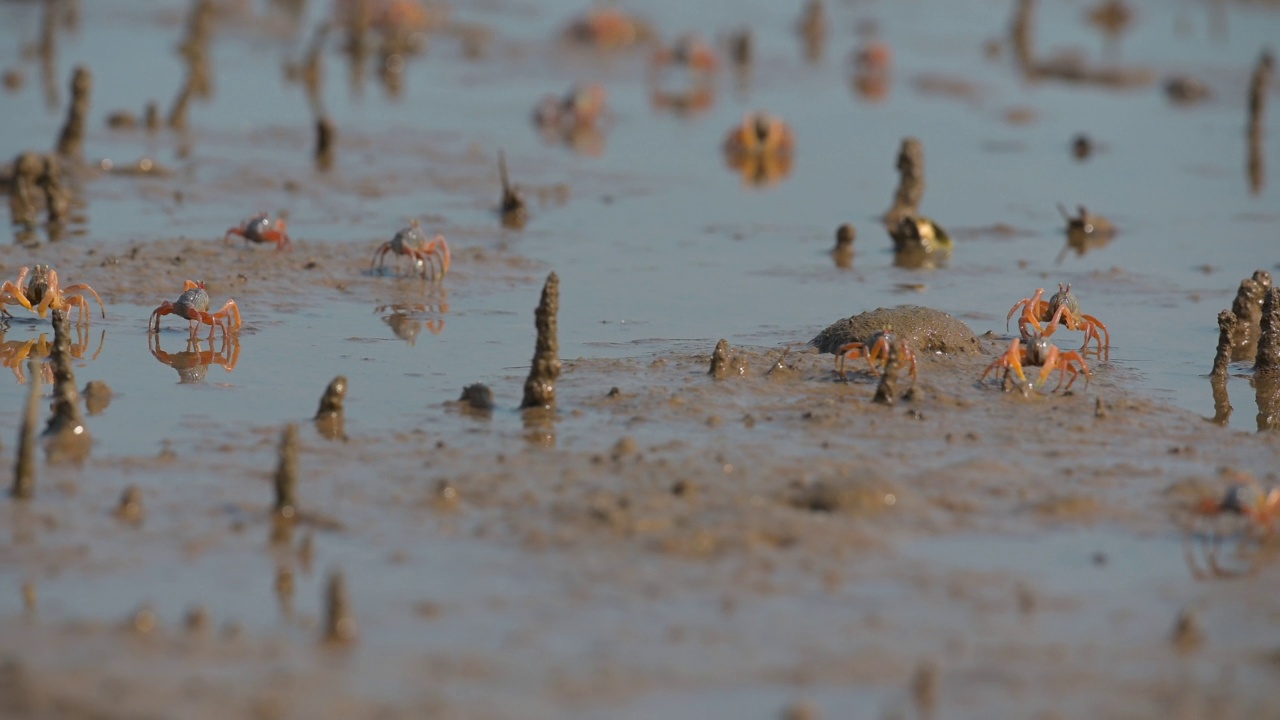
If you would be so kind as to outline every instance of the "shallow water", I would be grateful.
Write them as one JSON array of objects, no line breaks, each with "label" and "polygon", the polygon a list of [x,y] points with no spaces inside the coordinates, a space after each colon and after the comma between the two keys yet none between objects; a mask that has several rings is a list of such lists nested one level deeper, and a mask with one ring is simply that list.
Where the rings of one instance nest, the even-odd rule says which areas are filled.
[{"label": "shallow water", "polygon": [[[466,62],[453,38],[431,39],[426,55],[409,64],[402,97],[390,99],[372,76],[358,94],[337,51],[327,56],[325,101],[340,131],[337,170],[317,177],[306,154],[311,141],[303,93],[272,69],[301,55],[318,7],[292,33],[278,15],[256,27],[237,22],[218,31],[213,54],[215,96],[192,107],[191,157],[175,159],[173,137],[108,131],[100,122],[107,109],[138,109],[150,99],[165,108],[184,71],[171,57],[184,6],[173,2],[161,13],[151,4],[128,5],[109,21],[87,4],[81,32],[59,38],[58,68],[87,62],[96,74],[88,154],[126,160],[148,153],[181,171],[176,181],[112,178],[88,186],[88,236],[106,245],[177,235],[211,238],[258,207],[289,213],[293,235],[315,241],[374,243],[417,214],[461,244],[494,243],[556,269],[564,282],[563,355],[627,354],[634,341],[682,339],[773,344],[806,339],[833,319],[871,307],[909,300],[947,309],[967,319],[976,331],[997,330],[1001,312],[1037,287],[1070,281],[1088,310],[1109,324],[1115,346],[1111,357],[1155,396],[1209,416],[1212,406],[1204,376],[1212,358],[1216,312],[1253,268],[1275,268],[1276,182],[1250,195],[1244,175],[1243,96],[1251,62],[1279,24],[1266,8],[1233,5],[1219,21],[1208,8],[1184,8],[1167,21],[1141,20],[1113,56],[1163,73],[1190,72],[1213,84],[1214,97],[1189,109],[1172,108],[1157,86],[1131,91],[1021,82],[1007,57],[986,60],[976,46],[1003,33],[1006,8],[988,3],[926,13],[921,9],[831,10],[834,30],[821,65],[808,66],[780,8],[709,10],[700,18],[676,7],[650,10],[670,31],[691,26],[716,35],[749,20],[757,29],[757,65],[746,95],[721,76],[716,106],[687,121],[648,108],[639,54],[618,56],[596,69],[585,54],[545,43],[574,5],[491,15],[460,6],[455,16],[490,21],[499,34],[487,60]],[[876,220],[892,193],[897,142],[908,133],[922,139],[926,153],[925,211],[955,231],[1008,222],[1026,235],[962,239],[946,271],[898,270]],[[545,145],[526,118],[540,95],[598,75],[607,83],[616,118],[602,157],[578,157]],[[745,189],[717,156],[721,134],[745,110],[759,107],[779,113],[793,125],[800,143],[794,173],[775,188]],[[538,207],[524,234],[493,234],[491,207],[475,200],[476,187],[493,186],[492,156],[505,147],[517,183],[567,182],[573,198],[563,206]],[[854,22],[874,17],[898,53],[890,96],[877,105],[861,101],[849,90],[845,66]],[[34,65],[24,90],[0,97],[9,118],[0,157],[47,143],[63,112],[43,107]],[[1083,204],[1112,218],[1121,232],[1108,246],[1055,263],[1061,247],[1057,203]],[[1077,46],[1098,58],[1103,42],[1075,21],[1079,8],[1049,4],[1036,17],[1039,48]],[[417,348],[424,356],[450,340],[472,347],[508,334],[506,326],[454,321],[440,337]],[[834,226],[846,220],[861,228],[853,270],[838,271],[827,256]],[[927,74],[962,79],[977,87],[973,102],[920,95],[912,81]],[[19,3],[5,7],[11,58],[36,31],[38,9]],[[336,312],[324,324],[337,337],[374,335],[369,318]],[[1086,163],[1071,159],[1067,142],[1077,131],[1089,134],[1105,148]],[[1034,123],[1015,126],[1001,120],[1013,106],[1034,109]],[[510,296],[490,310],[523,314],[530,301]],[[286,366],[289,354],[255,342],[257,355]],[[8,267],[51,258],[44,252],[9,256]],[[124,361],[113,345],[99,360],[105,371]],[[186,195],[179,205],[155,190],[175,186]],[[517,365],[526,344],[497,349]],[[352,194],[353,186],[373,180],[378,195]],[[925,283],[923,293],[896,294],[899,284]],[[1238,412],[1232,426],[1251,430],[1251,413]]]},{"label": "shallow water", "polygon": [[[85,62],[96,78],[85,155],[126,163],[146,154],[174,170],[173,178],[102,177],[84,186],[86,221],[71,238],[0,249],[6,279],[25,264],[69,262],[70,247],[120,255],[133,245],[186,236],[220,243],[223,230],[259,209],[288,214],[291,233],[313,252],[356,246],[364,258],[413,216],[450,239],[456,266],[440,288],[411,278],[374,277],[374,295],[286,289],[241,300],[245,321],[234,370],[211,365],[198,382],[185,382],[149,350],[145,319],[178,288],[156,288],[153,302],[107,296],[108,318],[94,318],[77,379],[105,379],[116,394],[105,415],[88,419],[110,488],[83,483],[92,507],[61,516],[93,537],[123,481],[158,492],[161,479],[129,470],[132,460],[175,452],[178,466],[157,473],[192,488],[186,503],[207,508],[191,527],[214,536],[230,521],[250,528],[194,561],[141,539],[117,540],[83,567],[93,578],[40,576],[43,618],[120,618],[142,600],[174,619],[193,597],[257,631],[312,635],[322,574],[299,578],[300,623],[263,615],[278,559],[261,554],[266,527],[236,499],[250,485],[265,498],[267,478],[237,475],[245,464],[270,468],[280,423],[310,418],[325,384],[337,374],[350,378],[348,435],[512,454],[529,445],[530,429],[515,410],[534,338],[530,315],[547,272],[561,276],[560,348],[564,360],[649,359],[710,353],[717,339],[769,349],[807,340],[834,320],[879,306],[916,302],[952,312],[979,332],[1006,333],[998,317],[1037,288],[1070,281],[1086,310],[1108,324],[1114,347],[1098,379],[1206,416],[1214,414],[1207,377],[1217,340],[1216,316],[1254,269],[1279,269],[1280,191],[1273,179],[1251,194],[1245,173],[1245,90],[1258,51],[1280,34],[1280,13],[1265,4],[1136,4],[1139,21],[1117,44],[1108,44],[1082,23],[1083,3],[1040,2],[1035,23],[1039,52],[1077,46],[1089,55],[1202,78],[1215,94],[1202,104],[1179,109],[1155,85],[1127,91],[1022,81],[1009,54],[984,58],[982,43],[1007,36],[1009,3],[831,4],[825,57],[810,65],[792,28],[798,8],[770,1],[704,7],[666,0],[642,8],[667,38],[689,28],[714,38],[747,24],[755,31],[756,61],[745,92],[722,71],[713,108],[685,119],[649,107],[642,51],[601,56],[552,41],[579,3],[455,3],[454,19],[488,26],[496,33],[483,59],[466,59],[456,37],[435,35],[406,68],[402,95],[392,97],[369,68],[356,88],[335,36],[325,56],[324,103],[339,130],[335,168],[324,174],[313,167],[311,120],[302,88],[285,80],[284,64],[299,60],[328,3],[312,3],[296,25],[264,2],[218,25],[213,44],[214,96],[193,104],[188,135],[108,130],[106,113],[156,100],[165,112],[185,72],[175,55],[187,2],[80,2],[81,29],[58,35],[56,87],[62,103],[46,106],[38,65],[22,53],[38,36],[40,5],[0,2],[0,69],[23,68],[26,87],[0,94],[0,159],[50,145],[62,120],[69,69]],[[821,622],[787,616],[795,597],[760,599],[729,624],[698,590],[668,592],[659,608],[586,582],[581,556],[526,555],[470,539],[393,556],[418,519],[400,516],[380,535],[378,509],[348,514],[358,530],[327,543],[320,564],[363,568],[360,602],[369,624],[362,652],[410,656],[417,636],[399,631],[415,600],[440,603],[451,620],[431,626],[439,646],[513,656],[490,673],[527,680],[512,668],[549,652],[561,663],[597,656],[648,671],[651,694],[624,694],[612,708],[639,717],[704,710],[708,716],[787,702],[776,680],[797,656],[839,655]],[[1089,533],[904,540],[901,558],[963,571],[1002,573],[1001,593],[1028,576],[1047,594],[1101,600],[1086,613],[1090,631],[1105,637],[1110,617],[1156,607],[1125,632],[1163,633],[1187,575],[1166,534],[1147,539],[1105,529]],[[924,142],[927,188],[922,210],[960,237],[947,268],[898,269],[878,218],[893,197],[897,144],[910,134]],[[528,122],[537,99],[589,79],[606,83],[614,116],[599,157],[547,144]],[[793,173],[771,188],[746,187],[718,150],[727,128],[758,107],[790,122],[799,147]],[[755,442],[748,431],[730,427],[705,438],[688,438],[687,427],[630,422],[589,408],[563,412],[551,444],[568,451],[601,451],[626,432],[646,444]],[[859,23],[872,19],[896,53],[889,96],[874,104],[851,92],[847,61]],[[845,623],[841,601],[925,616],[937,607],[913,598],[911,581],[878,579],[874,561],[856,591],[817,601],[822,618]],[[497,150],[527,191],[564,184],[568,201],[531,202],[531,222],[521,233],[498,229]],[[591,639],[601,635],[620,643],[672,625],[745,637],[689,650],[672,671],[670,654],[639,641],[626,663]],[[1105,247],[1066,255],[1057,203],[1086,206],[1113,219],[1121,233]],[[903,694],[873,682],[842,693],[819,688],[807,694],[835,716],[910,705]],[[365,458],[341,469],[397,477],[395,492],[419,499],[418,460]],[[463,419],[443,405],[474,381],[492,386],[500,409],[488,420]],[[0,377],[0,437],[15,438],[27,387]],[[836,268],[827,252],[842,221],[859,226],[853,268]],[[1254,432],[1253,392],[1234,377],[1232,430]],[[901,658],[928,655],[930,639],[897,636],[890,677],[910,671]],[[920,92],[916,81],[927,77],[966,80],[973,92],[961,99]],[[1270,108],[1264,160],[1273,178],[1280,163],[1280,113]],[[36,339],[49,325],[21,315],[6,330],[5,341]],[[361,693],[394,696],[376,664],[357,678]],[[170,355],[184,350],[186,330],[167,317],[160,344]],[[1083,131],[1102,146],[1087,162],[1071,158],[1069,140]],[[1036,636],[1045,646],[1067,641],[1079,613]],[[158,577],[186,594],[138,596],[136,583]],[[566,583],[593,599],[565,610],[553,600]],[[605,394],[570,376],[561,392],[580,400]],[[38,571],[17,561],[0,572],[9,587]],[[1118,558],[1103,572],[1087,564],[1084,545]],[[271,249],[233,247],[226,252],[260,266]],[[491,700],[497,716],[515,716],[518,693]],[[673,675],[702,668],[696,688],[663,683]],[[803,431],[770,437],[803,455]],[[158,538],[192,529],[171,518],[153,529]],[[20,612],[17,592],[0,596],[0,616]],[[603,372],[627,392],[651,381]],[[410,578],[466,578],[421,591]],[[665,562],[635,573],[701,573]],[[1022,231],[1009,237],[979,231],[998,222]],[[1176,677],[1176,663],[1160,657],[1154,675]],[[1010,109],[1032,109],[1030,124],[1006,121]],[[297,253],[280,259],[280,273],[299,273]],[[1062,706],[1069,715],[1090,714],[1088,703]],[[532,714],[555,715],[565,707],[552,703]],[[492,264],[467,267],[480,249]],[[15,529],[38,520],[12,514]],[[622,586],[643,593],[643,576]],[[1265,469],[1254,452],[1242,464]]]}]

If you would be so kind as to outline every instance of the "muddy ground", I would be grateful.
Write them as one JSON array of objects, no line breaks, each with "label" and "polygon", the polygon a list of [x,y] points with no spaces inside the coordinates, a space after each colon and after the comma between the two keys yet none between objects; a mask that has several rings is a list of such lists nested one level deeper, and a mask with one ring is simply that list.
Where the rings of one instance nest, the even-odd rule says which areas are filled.
[{"label": "muddy ground", "polygon": [[[49,468],[36,502],[9,504],[3,562],[29,583],[29,605],[0,619],[6,640],[0,707],[13,717],[146,717],[305,716],[570,717],[736,714],[755,717],[979,716],[1013,707],[1030,716],[1266,716],[1277,711],[1273,688],[1280,645],[1267,628],[1277,612],[1272,542],[1227,541],[1221,562],[1248,579],[1197,581],[1192,572],[1207,563],[1190,508],[1236,481],[1276,482],[1277,436],[1234,432],[1126,391],[1126,371],[1104,363],[1087,386],[1056,394],[1002,392],[998,380],[977,378],[1007,341],[984,336],[979,354],[920,356],[918,389],[890,406],[870,402],[877,381],[851,362],[848,383],[837,380],[830,355],[804,351],[731,347],[734,375],[709,376],[710,348],[626,360],[566,359],[555,413],[498,408],[486,415],[448,404],[429,412],[446,419],[429,430],[328,440],[304,423],[300,453],[302,522],[282,536],[269,516],[278,426],[253,424],[159,456],[116,456],[104,448],[82,468]],[[244,252],[205,242],[167,241],[132,246],[127,252],[63,254],[60,269],[92,283],[111,304],[175,285],[197,263],[216,298],[229,291],[258,307],[299,302],[374,302],[365,248]],[[341,567],[360,634],[349,646],[323,641],[323,578]],[[456,259],[458,288],[513,270],[507,261],[466,253]],[[146,511],[138,523],[114,516],[118,496],[127,484],[140,487]],[[1192,613],[1202,639],[1178,642],[1173,627],[1180,612]],[[64,594],[71,584],[102,589],[106,602]],[[306,418],[323,388],[293,413]],[[348,404],[351,425],[371,408]],[[1038,560],[1045,537],[1060,545]]]}]

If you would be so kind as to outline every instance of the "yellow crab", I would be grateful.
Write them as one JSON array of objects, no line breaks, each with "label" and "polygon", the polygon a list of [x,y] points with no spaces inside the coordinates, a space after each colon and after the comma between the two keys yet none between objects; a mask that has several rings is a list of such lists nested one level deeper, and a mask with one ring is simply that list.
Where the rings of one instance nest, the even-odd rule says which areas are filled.
[{"label": "yellow crab", "polygon": [[6,317],[12,317],[5,306],[12,304],[20,305],[44,319],[49,309],[67,311],[71,308],[79,308],[77,324],[88,324],[87,312],[89,305],[84,293],[90,293],[99,305],[105,319],[105,307],[100,297],[89,285],[82,283],[61,287],[56,271],[45,265],[37,265],[33,268],[22,267],[15,281],[6,281],[0,288],[0,314]]}]

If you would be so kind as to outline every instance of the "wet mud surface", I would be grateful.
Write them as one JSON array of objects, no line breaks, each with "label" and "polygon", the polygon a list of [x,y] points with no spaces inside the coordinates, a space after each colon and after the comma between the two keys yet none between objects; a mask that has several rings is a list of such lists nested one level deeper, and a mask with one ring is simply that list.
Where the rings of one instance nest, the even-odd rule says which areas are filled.
[{"label": "wet mud surface", "polygon": [[[392,716],[648,715],[665,707],[731,707],[716,697],[743,683],[756,688],[759,717],[799,696],[837,710],[867,700],[881,707],[915,707],[908,687],[920,661],[936,664],[943,707],[980,714],[1008,704],[1004,694],[1024,687],[1026,708],[1040,711],[1159,714],[1168,703],[1197,703],[1232,717],[1273,711],[1274,646],[1242,625],[1273,611],[1266,548],[1231,563],[1260,563],[1246,580],[1187,586],[1182,533],[1189,503],[1248,477],[1275,482],[1274,438],[1221,432],[1198,418],[1125,393],[1124,379],[1101,372],[1085,393],[1026,397],[975,384],[982,356],[922,356],[921,393],[891,408],[871,404],[872,378],[835,382],[829,355],[795,354],[734,348],[755,371],[718,381],[706,374],[706,354],[664,354],[645,361],[567,361],[554,415],[451,416],[445,428],[331,441],[305,427],[297,439],[298,512],[331,519],[281,530],[272,522],[271,481],[277,435],[251,429],[226,432],[178,455],[94,458],[88,472],[50,470],[35,501],[6,510],[13,541],[0,558],[35,586],[35,603],[25,612],[7,600],[4,708],[17,716],[127,716],[156,713],[180,700],[196,716],[380,712]],[[360,635],[348,648],[323,641],[322,590],[326,568],[344,566]],[[1055,553],[1070,583],[1011,562],[995,543],[1037,537],[1078,539]],[[1181,607],[1196,609],[1209,641],[1188,656],[1170,640]],[[145,517],[129,523],[114,512],[121,489],[132,484],[146,503]],[[492,449],[454,447],[454,437],[478,432]],[[1236,667],[1230,699],[1220,693],[1222,665]],[[977,542],[979,555],[943,551],[952,543]],[[192,627],[190,608],[203,608],[209,619]],[[348,403],[349,422],[367,410]]]},{"label": "wet mud surface", "polygon": [[[296,39],[279,53],[300,58],[309,27],[265,9],[261,26],[227,2],[215,32],[238,53],[213,58],[215,88],[241,102],[190,105],[194,160],[158,140],[134,142],[102,129],[108,107],[143,105],[100,67],[83,144],[85,156],[155,154],[174,176],[85,175],[77,186],[86,218],[55,242],[44,225],[0,249],[0,276],[43,262],[101,294],[108,315],[70,333],[76,387],[85,388],[93,451],[80,463],[39,461],[24,499],[4,498],[0,530],[0,716],[20,718],[250,717],[635,718],[660,717],[1270,717],[1280,712],[1275,686],[1280,667],[1280,544],[1268,518],[1198,512],[1237,484],[1269,488],[1280,483],[1275,385],[1238,350],[1264,333],[1251,319],[1246,342],[1225,323],[1223,358],[1210,388],[1217,324],[1241,279],[1275,261],[1262,243],[1193,250],[1142,198],[1106,212],[1124,232],[1102,244],[1065,237],[1055,206],[1070,189],[1039,169],[1036,189],[973,213],[972,179],[958,180],[949,128],[873,129],[876,147],[832,175],[805,175],[849,130],[821,124],[803,108],[825,83],[845,84],[839,52],[868,45],[877,26],[843,5],[761,10],[752,77],[797,130],[794,175],[749,188],[721,166],[719,139],[759,97],[723,98],[710,123],[650,114],[626,57],[563,45],[565,23],[583,8],[460,7],[409,70],[407,98],[368,77],[363,104],[333,91],[349,82],[338,45],[329,50],[330,169],[311,168],[310,122],[284,110],[255,125],[239,93],[278,83],[279,56],[255,55],[264,37]],[[1024,391],[983,372],[1011,343],[1004,315],[1017,299],[1070,280],[1088,311],[1107,321],[1117,346],[1068,392]],[[972,44],[973,64],[940,74],[911,65],[910,35],[897,30],[900,106],[918,113],[963,95],[965,140],[1044,146],[1068,163],[1070,133],[1006,135],[991,102],[1043,100],[1047,90],[1009,97],[978,50],[1010,20],[948,10],[941,21]],[[927,211],[958,231],[949,267],[895,267],[891,239],[880,226],[901,139],[919,132],[929,155]],[[1164,49],[1122,65],[1046,54],[1030,43],[1079,8],[1043,2],[1009,7],[1025,36],[997,42],[1027,82],[1067,81],[1074,93],[1144,84]],[[597,75],[613,84],[615,123],[595,155],[545,145],[527,118],[539,95]],[[50,323],[10,304],[0,461],[14,468],[29,390],[44,373]],[[234,297],[245,321],[234,339],[188,342],[181,319],[148,338],[146,317],[190,280],[205,282],[215,307]],[[889,327],[917,351],[918,381],[877,404],[878,378],[856,362],[839,378],[832,351]],[[449,237],[453,263],[442,281],[370,270],[374,251],[412,218]],[[259,210],[289,207],[290,249],[223,241],[222,229]],[[849,257],[831,267],[827,247],[853,192],[868,197]],[[164,31],[163,54],[184,31],[185,3],[130,7],[128,17]],[[1229,202],[1231,216],[1205,218],[1255,239],[1278,223],[1271,210]],[[501,147],[528,202],[517,231],[501,224],[512,189],[496,167]],[[679,150],[692,138],[707,151],[688,167],[644,165],[655,142]],[[35,34],[37,4],[0,2],[0,14]],[[1098,126],[1112,156],[1133,152],[1120,122]],[[52,131],[23,119],[23,148],[52,146]],[[626,24],[577,28],[572,37],[632,37]],[[483,97],[483,118],[427,86]],[[1197,104],[1208,112],[1245,90],[1243,79]],[[706,9],[708,26],[739,27],[743,18]],[[911,8],[893,9],[885,28],[913,27]],[[552,309],[533,316],[548,277],[555,278]],[[0,99],[5,115],[44,117],[13,99]],[[1232,12],[1276,23],[1273,10],[1249,6]],[[1082,334],[1061,328],[1053,340],[1074,350]],[[1238,130],[1240,106],[1211,121]],[[39,87],[13,96],[39,108]],[[52,391],[36,386],[42,420]],[[682,16],[660,5],[648,21]],[[1213,163],[1186,174],[1221,177]]]}]

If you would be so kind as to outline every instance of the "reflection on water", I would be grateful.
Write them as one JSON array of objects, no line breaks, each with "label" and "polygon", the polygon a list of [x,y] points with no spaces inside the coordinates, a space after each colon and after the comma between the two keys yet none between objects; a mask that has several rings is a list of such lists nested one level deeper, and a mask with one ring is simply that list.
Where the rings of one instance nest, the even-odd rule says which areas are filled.
[{"label": "reflection on water", "polygon": [[678,38],[672,46],[659,49],[654,56],[649,69],[648,84],[651,107],[658,112],[670,112],[679,116],[689,116],[703,113],[712,108],[715,102],[714,80],[720,64],[718,55],[711,45],[695,34],[686,34]]},{"label": "reflection on water", "polygon": [[821,62],[825,54],[828,26],[826,10],[823,0],[809,0],[803,9],[801,15],[796,24],[796,30],[800,40],[805,61],[810,64],[817,64]]},{"label": "reflection on water", "polygon": [[[1154,73],[1145,68],[1124,66],[1112,63],[1092,64],[1078,53],[1060,53],[1045,57],[1037,57],[1033,29],[1035,10],[1035,0],[1019,0],[1016,6],[1010,32],[1015,62],[1024,79],[1030,82],[1053,80],[1078,84],[1087,84],[1113,88],[1127,88],[1146,86],[1155,80]],[[1112,55],[1118,54],[1118,45],[1112,44]]]},{"label": "reflection on water", "polygon": [[[46,333],[41,333],[38,338],[26,340],[5,340],[8,325],[0,323],[0,365],[10,368],[19,384],[25,384],[28,379],[22,367],[23,361],[30,357],[43,361],[49,358],[53,347]],[[84,326],[74,325],[75,339],[69,348],[72,358],[82,360],[89,347],[88,328]],[[52,384],[53,380],[52,371],[47,363],[41,362],[40,369],[46,384]],[[106,331],[102,329],[96,350],[90,359],[96,360],[103,349]]]},{"label": "reflection on water", "polygon": [[1260,194],[1265,184],[1265,170],[1263,156],[1263,140],[1265,111],[1274,63],[1274,58],[1269,50],[1264,50],[1257,62],[1250,82],[1247,131],[1248,149],[1246,168],[1250,190],[1253,195]]},{"label": "reflection on water", "polygon": [[794,136],[787,122],[763,112],[746,113],[741,123],[732,127],[721,144],[727,167],[740,175],[744,186],[765,187],[780,182],[791,173],[794,153]]},{"label": "reflection on water", "polygon": [[1229,535],[1222,535],[1215,532],[1190,534],[1184,545],[1184,558],[1193,577],[1200,580],[1243,578],[1253,576],[1262,568],[1275,562],[1280,555],[1280,544],[1273,535],[1261,536],[1249,530],[1242,530]]},{"label": "reflection on water", "polygon": [[1268,431],[1280,431],[1280,376],[1261,374],[1253,377],[1253,383],[1258,410],[1257,417],[1257,428],[1259,432]]},{"label": "reflection on water", "polygon": [[1255,399],[1258,409],[1256,424],[1258,432],[1280,431],[1280,289],[1271,287],[1271,275],[1263,270],[1259,270],[1242,282],[1231,310],[1224,310],[1218,314],[1219,338],[1210,378],[1215,409],[1213,423],[1224,424],[1228,423],[1232,410],[1227,392],[1228,366],[1231,361],[1252,361],[1252,374],[1248,378],[1255,391]]},{"label": "reflection on water", "polygon": [[669,90],[654,86],[650,89],[650,104],[655,112],[667,112],[680,117],[689,117],[702,114],[711,109],[715,103],[715,94],[714,87],[709,84],[697,84],[690,87],[676,90]]},{"label": "reflection on water", "polygon": [[[160,333],[149,333],[149,348],[153,356],[160,362],[176,370],[179,377],[179,384],[193,384],[205,382],[209,367],[216,364],[221,366],[226,372],[232,372],[238,362],[241,349],[239,335],[223,333],[220,346],[215,350],[213,339],[206,341],[194,336],[187,336],[185,350],[171,354],[160,347]],[[208,349],[203,348],[207,341]]]},{"label": "reflection on water", "polygon": [[891,80],[892,52],[890,46],[883,41],[872,39],[864,45],[854,50],[850,58],[851,72],[850,81],[853,92],[860,98],[871,103],[878,103],[888,98]]},{"label": "reflection on water", "polygon": [[375,313],[384,313],[381,318],[392,330],[395,335],[412,346],[423,329],[434,335],[439,335],[445,327],[444,315],[448,312],[447,294],[442,291],[439,304],[415,303],[404,303],[388,305],[381,305],[375,308]]},{"label": "reflection on water", "polygon": [[837,228],[835,245],[831,251],[833,262],[836,268],[844,270],[852,269],[854,256],[854,242],[856,238],[856,227],[850,223],[844,223]]},{"label": "reflection on water", "polygon": [[1104,216],[1090,213],[1084,205],[1078,206],[1078,215],[1072,216],[1063,205],[1059,203],[1058,208],[1066,224],[1066,243],[1056,259],[1056,264],[1061,264],[1070,251],[1074,251],[1078,257],[1082,257],[1092,249],[1099,249],[1106,246],[1114,239],[1116,232],[1114,225]]},{"label": "reflection on water", "polygon": [[601,84],[592,83],[572,86],[565,96],[545,95],[532,112],[534,124],[547,144],[565,146],[577,153],[595,157],[603,155],[605,148],[605,130],[611,117],[608,106],[607,92]]},{"label": "reflection on water", "polygon": [[424,329],[433,335],[439,335],[445,327],[445,315],[449,312],[448,289],[438,285],[423,286],[408,279],[398,279],[392,287],[390,301],[375,306],[374,313],[380,315],[383,322],[388,325],[396,336],[412,346]]}]

